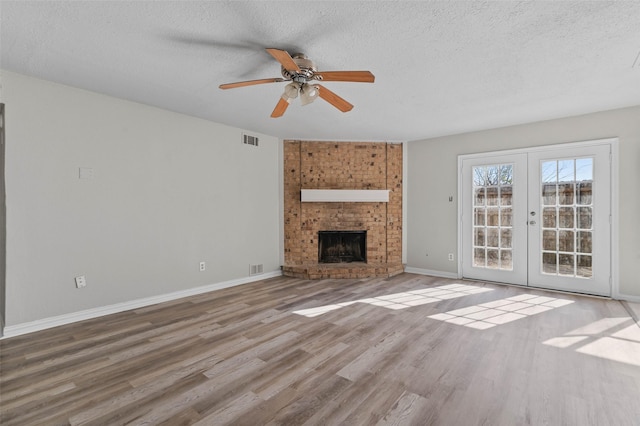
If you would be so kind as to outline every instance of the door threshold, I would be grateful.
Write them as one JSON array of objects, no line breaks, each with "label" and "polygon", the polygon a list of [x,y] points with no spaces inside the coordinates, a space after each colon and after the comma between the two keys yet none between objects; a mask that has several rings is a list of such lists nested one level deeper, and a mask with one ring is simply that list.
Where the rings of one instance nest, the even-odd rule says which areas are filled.
[{"label": "door threshold", "polygon": [[464,278],[463,276],[462,280],[467,281],[482,283],[486,283],[493,284],[516,287],[523,289],[530,289],[540,291],[545,291],[549,292],[562,294],[583,296],[593,298],[605,300],[616,300],[609,296],[596,295],[592,294],[568,291],[564,290],[550,289],[542,287],[528,286],[501,282],[485,280],[480,280],[469,278]]}]

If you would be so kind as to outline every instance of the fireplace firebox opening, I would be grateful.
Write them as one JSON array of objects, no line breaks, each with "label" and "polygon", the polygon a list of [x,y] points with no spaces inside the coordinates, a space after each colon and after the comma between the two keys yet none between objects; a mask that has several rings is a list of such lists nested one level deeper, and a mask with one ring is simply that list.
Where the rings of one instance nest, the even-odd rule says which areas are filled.
[{"label": "fireplace firebox opening", "polygon": [[362,262],[366,263],[366,231],[352,230],[354,231],[318,231],[318,259],[319,263],[341,263]]}]

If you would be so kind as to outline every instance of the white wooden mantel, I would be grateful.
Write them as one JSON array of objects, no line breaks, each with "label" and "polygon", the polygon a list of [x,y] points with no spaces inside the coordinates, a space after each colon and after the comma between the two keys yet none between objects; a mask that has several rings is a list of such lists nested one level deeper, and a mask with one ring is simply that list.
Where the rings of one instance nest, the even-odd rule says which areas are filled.
[{"label": "white wooden mantel", "polygon": [[336,189],[301,189],[301,202],[389,202],[389,190],[358,190]]}]

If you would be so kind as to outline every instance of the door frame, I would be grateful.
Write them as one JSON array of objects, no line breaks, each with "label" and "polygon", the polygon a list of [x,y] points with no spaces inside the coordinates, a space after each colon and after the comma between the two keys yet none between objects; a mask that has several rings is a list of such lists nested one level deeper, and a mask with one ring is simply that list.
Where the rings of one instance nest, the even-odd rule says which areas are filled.
[{"label": "door frame", "polygon": [[611,191],[610,195],[611,215],[610,259],[611,269],[611,298],[620,299],[618,276],[619,276],[619,258],[618,253],[619,231],[618,227],[619,219],[619,154],[619,138],[610,138],[528,147],[522,148],[465,154],[458,155],[457,193],[457,273],[458,279],[463,279],[462,266],[464,249],[462,245],[463,229],[462,225],[463,213],[463,184],[462,180],[463,160],[467,159],[489,157],[504,155],[517,154],[587,147],[597,145],[610,145],[610,155]]}]

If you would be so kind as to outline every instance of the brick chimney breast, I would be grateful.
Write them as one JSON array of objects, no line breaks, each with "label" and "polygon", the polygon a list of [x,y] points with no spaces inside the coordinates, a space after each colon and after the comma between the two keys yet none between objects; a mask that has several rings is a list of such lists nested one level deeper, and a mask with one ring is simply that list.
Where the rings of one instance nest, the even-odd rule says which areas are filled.
[{"label": "brick chimney breast", "polygon": [[[284,175],[284,242],[285,264],[282,269],[285,275],[308,279],[387,277],[403,272],[402,257],[402,145],[373,142],[346,142],[342,143],[286,140],[284,144],[284,169],[291,172]],[[323,264],[318,263],[318,232],[331,231],[367,231],[366,262]],[[300,202],[300,189],[389,189],[389,202]]]}]

